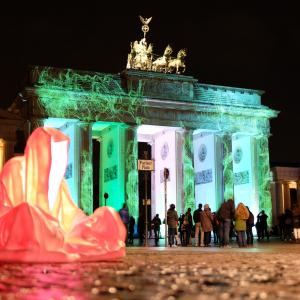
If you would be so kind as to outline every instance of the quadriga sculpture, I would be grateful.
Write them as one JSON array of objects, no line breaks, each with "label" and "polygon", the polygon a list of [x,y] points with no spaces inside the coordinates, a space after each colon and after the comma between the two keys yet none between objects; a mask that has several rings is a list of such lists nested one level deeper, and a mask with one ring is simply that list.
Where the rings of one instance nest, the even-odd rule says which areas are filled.
[{"label": "quadriga sculpture", "polygon": [[156,59],[152,64],[152,70],[157,72],[163,72],[167,73],[168,71],[168,64],[171,57],[173,51],[169,44],[165,49],[163,56]]}]

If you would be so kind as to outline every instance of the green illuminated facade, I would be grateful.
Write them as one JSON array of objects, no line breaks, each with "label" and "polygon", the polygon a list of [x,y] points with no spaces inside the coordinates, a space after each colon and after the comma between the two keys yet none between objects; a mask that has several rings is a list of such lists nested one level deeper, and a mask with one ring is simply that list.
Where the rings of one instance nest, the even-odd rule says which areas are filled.
[{"label": "green illuminated facade", "polygon": [[[36,124],[44,124],[66,130],[73,138],[69,177],[73,199],[89,214],[96,206],[109,205],[119,210],[126,201],[133,216],[139,216],[139,183],[137,166],[138,152],[138,142],[149,139],[152,149],[152,157],[155,161],[156,168],[152,175],[152,186],[151,195],[153,202],[151,210],[153,216],[157,211],[162,212],[162,193],[156,191],[161,183],[159,179],[160,163],[163,169],[171,154],[176,158],[169,161],[172,176],[168,188],[168,193],[173,193],[172,200],[183,213],[190,206],[193,210],[199,202],[208,201],[213,208],[217,209],[224,199],[234,198],[249,204],[255,213],[263,209],[271,216],[272,203],[269,190],[270,178],[268,139],[270,132],[269,120],[277,116],[277,112],[261,104],[262,91],[204,84],[189,76],[141,71],[127,70],[117,75],[42,67],[35,67],[30,70],[30,81],[24,92],[28,100],[28,110],[32,126]],[[139,131],[143,125],[162,126],[162,134]],[[96,172],[98,180],[96,187],[93,178]],[[102,194],[109,193],[109,198],[105,201]],[[97,159],[95,168],[95,154]],[[166,159],[163,154],[169,155]]]}]

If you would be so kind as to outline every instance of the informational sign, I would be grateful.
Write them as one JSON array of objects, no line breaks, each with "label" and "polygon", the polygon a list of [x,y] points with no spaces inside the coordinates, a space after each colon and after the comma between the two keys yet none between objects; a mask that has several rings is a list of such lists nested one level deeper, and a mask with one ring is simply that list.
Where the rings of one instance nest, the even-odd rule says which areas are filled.
[{"label": "informational sign", "polygon": [[154,169],[154,161],[152,160],[138,160],[138,170],[149,171],[153,171]]},{"label": "informational sign", "polygon": [[146,199],[143,199],[143,205],[149,205],[147,206],[151,205],[151,199],[147,199],[147,202]]},{"label": "informational sign", "polygon": [[[165,181],[163,180],[170,181],[170,173],[169,169],[165,168],[162,170],[160,170],[160,183],[162,183]],[[164,171],[167,170],[169,171]]]}]

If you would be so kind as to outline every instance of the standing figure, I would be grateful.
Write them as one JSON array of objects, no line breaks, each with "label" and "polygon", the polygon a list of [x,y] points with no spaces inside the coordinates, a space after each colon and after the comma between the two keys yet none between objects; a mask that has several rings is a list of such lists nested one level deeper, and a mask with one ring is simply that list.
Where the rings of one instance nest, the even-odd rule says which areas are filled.
[{"label": "standing figure", "polygon": [[299,242],[300,240],[300,209],[297,205],[293,210],[293,240],[294,238],[296,242]]},{"label": "standing figure", "polygon": [[213,230],[213,226],[212,224],[213,220],[213,216],[211,212],[210,208],[208,204],[205,204],[204,207],[204,211],[202,211],[200,215],[201,225],[202,229],[204,233],[204,246],[206,247],[210,246],[211,240],[211,231]]},{"label": "standing figure", "polygon": [[254,216],[252,212],[250,210],[248,206],[245,207],[248,209],[249,215],[248,219],[246,221],[246,229],[247,241],[247,245],[253,245],[253,235],[252,228],[254,225]]},{"label": "standing figure", "polygon": [[126,228],[126,236],[125,243],[127,244],[128,239],[129,221],[129,212],[128,207],[126,203],[124,203],[122,207],[119,211],[119,215],[120,215],[122,221]]},{"label": "standing figure", "polygon": [[191,208],[188,208],[187,212],[186,212],[183,224],[185,225],[185,235],[186,233],[185,240],[185,244],[187,247],[190,243],[192,227],[193,227],[193,222],[191,212]]},{"label": "standing figure", "polygon": [[139,240],[140,245],[143,245],[144,240],[145,226],[145,219],[143,214],[141,212],[138,219],[138,225],[137,225]]},{"label": "standing figure", "polygon": [[218,216],[216,212],[214,212],[212,213],[213,217],[213,231],[214,243],[215,245],[219,245],[219,233],[220,219],[219,221]]},{"label": "standing figure", "polygon": [[278,218],[279,234],[281,240],[283,241],[284,239],[284,228],[285,214],[283,213],[279,215]]},{"label": "standing figure", "polygon": [[292,241],[293,237],[292,235],[293,233],[293,214],[291,210],[289,209],[285,209],[284,220],[284,240],[287,241]]},{"label": "standing figure", "polygon": [[130,216],[129,223],[129,239],[128,243],[131,244],[133,244],[134,237],[134,233],[135,219],[133,216]]},{"label": "standing figure", "polygon": [[198,209],[194,211],[193,216],[193,220],[195,224],[195,240],[194,245],[197,246],[204,246],[204,237],[201,225],[200,214],[202,211],[202,206],[201,202],[198,206]]},{"label": "standing figure", "polygon": [[265,235],[269,241],[269,235],[267,221],[268,216],[266,215],[264,210],[263,210],[258,214],[257,219],[257,221],[259,225],[260,235],[259,234],[259,239],[264,239]]},{"label": "standing figure", "polygon": [[235,229],[237,233],[237,238],[239,247],[245,247],[247,246],[246,241],[246,236],[245,238],[246,232],[246,221],[249,217],[249,211],[243,203],[239,203],[235,211]]},{"label": "standing figure", "polygon": [[220,246],[223,247],[229,247],[229,237],[231,225],[233,219],[235,214],[234,203],[232,199],[229,199],[225,202],[223,202],[220,208],[217,213],[218,217],[220,221],[219,228]]},{"label": "standing figure", "polygon": [[184,222],[185,214],[181,214],[179,218],[179,224],[178,229],[180,236],[180,244],[183,245],[185,244],[185,239],[184,241],[185,235],[185,227],[183,223]]},{"label": "standing figure", "polygon": [[155,241],[155,245],[158,246],[159,239],[160,233],[161,219],[159,218],[159,214],[155,214],[157,215],[153,218],[152,222],[154,229]]},{"label": "standing figure", "polygon": [[176,228],[178,223],[178,215],[176,210],[175,209],[175,205],[171,203],[170,207],[167,212],[167,216],[168,234],[168,238],[169,246],[172,247],[176,246],[174,242],[176,232]]}]

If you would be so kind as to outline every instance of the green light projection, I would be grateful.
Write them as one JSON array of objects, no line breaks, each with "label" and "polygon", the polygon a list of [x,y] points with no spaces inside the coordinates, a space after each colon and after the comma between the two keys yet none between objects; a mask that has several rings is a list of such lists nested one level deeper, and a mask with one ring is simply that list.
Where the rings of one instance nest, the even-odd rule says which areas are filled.
[{"label": "green light projection", "polygon": [[[134,124],[142,124],[143,109],[147,106],[142,96],[143,86],[140,81],[135,88],[127,92],[122,88],[119,76],[115,76],[98,73],[89,74],[82,72],[79,73],[70,69],[64,71],[51,68],[45,68],[41,69],[37,67],[35,70],[37,77],[35,88],[38,98],[38,104],[40,111],[45,113],[49,117],[78,119],[82,121],[94,122],[99,121],[117,121],[126,122]],[[127,143],[125,168],[127,173],[126,190],[126,199],[131,213],[136,217],[138,216],[138,197],[137,188],[138,182],[137,159],[137,140],[136,135],[130,137]],[[82,158],[85,172],[82,175],[82,184],[81,202],[82,208],[88,213],[92,212],[92,201],[88,195],[92,195],[92,166],[87,153],[83,153]],[[125,199],[117,199],[120,203],[116,206],[121,206]],[[123,167],[118,164],[117,169],[121,170]]]},{"label": "green light projection", "polygon": [[232,157],[231,134],[238,132],[242,132],[256,136],[264,136],[258,139],[257,148],[257,168],[258,180],[259,208],[265,210],[269,217],[268,221],[270,225],[272,221],[272,203],[269,189],[270,183],[269,152],[268,144],[269,124],[269,118],[275,115],[273,111],[267,112],[268,114],[266,118],[266,109],[263,105],[261,109],[257,109],[255,115],[243,115],[243,108],[247,112],[248,106],[241,106],[237,107],[233,106],[227,107],[223,105],[214,104],[214,112],[203,111],[199,112],[200,119],[198,128],[215,130],[223,136],[224,156],[223,160],[224,192],[224,199],[233,198],[234,191]]},{"label": "green light projection", "polygon": [[[119,76],[115,76],[98,73],[91,75],[83,72],[79,73],[71,70],[61,71],[56,71],[50,68],[45,68],[41,70],[37,68],[38,78],[35,88],[41,109],[50,117],[65,118],[74,118],[84,121],[92,122],[99,121],[118,121],[141,125],[142,121],[140,116],[144,115],[145,102],[142,97],[143,87],[141,83],[133,90],[125,92],[121,85]],[[269,182],[270,178],[269,169],[267,136],[269,127],[269,118],[274,116],[274,112],[263,106],[258,106],[254,116],[253,108],[244,105],[234,106],[214,103],[201,106],[201,111],[196,111],[200,129],[211,129],[216,130],[229,136],[236,132],[243,132],[255,135],[266,136],[259,140],[257,148],[258,162],[258,180],[260,209],[264,208],[269,215],[271,221],[271,205],[269,189]],[[138,180],[137,163],[137,141],[136,134],[127,139],[125,164],[126,182],[126,200],[131,211],[134,216],[138,216],[137,197],[137,184]],[[190,137],[185,137],[183,153],[184,173],[185,209],[189,207],[194,208],[194,173],[191,156],[192,146]],[[224,178],[225,184],[224,199],[232,198],[233,193],[233,180],[231,148],[225,137],[224,146]],[[83,186],[90,186],[91,175],[85,175]],[[81,199],[82,204],[89,199]],[[87,164],[87,170],[93,171]],[[84,209],[89,210],[88,203]]]},{"label": "green light projection", "polygon": [[183,171],[184,177],[183,181],[184,197],[184,211],[187,211],[188,208],[191,208],[193,212],[195,208],[194,180],[194,176],[193,157],[192,151],[193,147],[192,142],[192,132],[193,131],[189,130],[184,134],[183,155]]},{"label": "green light projection", "polygon": [[82,151],[81,154],[82,171],[81,174],[81,197],[80,201],[81,207],[83,211],[90,215],[91,214],[93,213],[93,209],[92,200],[90,199],[90,195],[92,195],[92,182],[93,184],[92,175],[92,165],[90,157],[90,153],[87,151]]},{"label": "green light projection", "polygon": [[144,107],[145,103],[142,98],[142,85],[140,82],[135,89],[125,92],[121,85],[119,77],[100,73],[88,74],[80,74],[77,72],[69,69],[64,72],[61,71],[56,74],[52,68],[45,68],[41,70],[35,69],[39,74],[35,88],[38,95],[38,100],[42,111],[44,110],[47,115],[60,118],[76,118],[85,121],[102,121],[106,120],[123,121],[127,118],[130,121],[136,123],[140,122],[140,118],[137,113]]},{"label": "green light projection", "polygon": [[264,136],[257,139],[258,166],[258,178],[259,184],[258,189],[260,202],[259,200],[259,210],[265,210],[265,212],[268,216],[268,221],[269,227],[272,223],[272,203],[270,191],[270,186],[271,178],[269,162],[269,156],[268,137]]},{"label": "green light projection", "polygon": [[139,213],[138,185],[138,170],[137,166],[138,154],[138,144],[136,131],[136,127],[132,127],[127,129],[128,140],[126,148],[126,156],[125,167],[126,171],[125,173],[127,177],[126,184],[126,200],[130,214],[137,220]]},{"label": "green light projection", "polygon": [[223,138],[223,168],[224,188],[224,199],[221,199],[221,203],[225,199],[233,199],[233,193],[234,195],[233,186],[233,172],[232,155],[231,136],[227,135],[226,134]]},{"label": "green light projection", "polygon": [[[93,137],[99,140],[101,144],[99,153],[99,204],[104,206],[105,204],[119,210],[122,206],[125,200],[124,179],[125,171],[124,164],[125,156],[123,152],[124,128],[123,129],[124,124],[120,123],[106,122],[97,122],[93,124]],[[109,195],[108,199],[105,202],[104,193]]]}]

